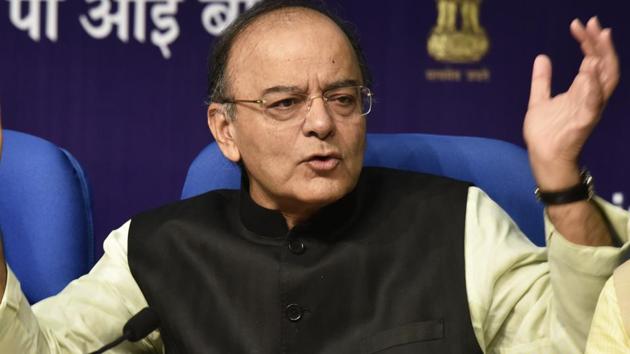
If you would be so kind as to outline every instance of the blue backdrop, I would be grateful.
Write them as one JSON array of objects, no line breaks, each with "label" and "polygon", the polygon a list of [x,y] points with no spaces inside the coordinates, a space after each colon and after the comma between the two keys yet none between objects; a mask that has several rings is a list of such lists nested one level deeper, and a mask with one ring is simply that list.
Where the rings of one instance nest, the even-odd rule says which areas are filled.
[{"label": "blue backdrop", "polygon": [[[188,165],[201,148],[211,141],[205,118],[206,58],[215,36],[228,21],[256,1],[184,0],[0,0],[0,99],[4,127],[39,135],[71,151],[84,164],[93,188],[97,246],[107,234],[137,212],[178,199]],[[456,0],[451,7],[441,0],[411,0],[381,1],[347,0],[328,2],[333,9],[356,26],[375,78],[373,89],[378,99],[368,122],[369,132],[418,132],[493,137],[522,145],[521,127],[528,100],[531,65],[537,53],[548,53],[554,62],[554,92],[564,91],[570,84],[581,60],[581,52],[567,30],[571,19],[598,15],[603,25],[612,27],[622,65],[622,80],[582,158],[595,177],[598,193],[609,200],[615,191],[630,195],[630,169],[626,157],[630,90],[624,73],[630,66],[627,58],[630,28],[627,21],[630,5],[620,1],[559,0],[495,1]],[[451,63],[427,49],[433,28],[437,25],[439,8],[455,16],[457,33],[471,34],[463,28],[478,20],[481,31],[471,41],[481,59],[469,53]],[[479,52],[485,39],[489,45],[486,54]],[[469,9],[479,6],[478,17]]]}]

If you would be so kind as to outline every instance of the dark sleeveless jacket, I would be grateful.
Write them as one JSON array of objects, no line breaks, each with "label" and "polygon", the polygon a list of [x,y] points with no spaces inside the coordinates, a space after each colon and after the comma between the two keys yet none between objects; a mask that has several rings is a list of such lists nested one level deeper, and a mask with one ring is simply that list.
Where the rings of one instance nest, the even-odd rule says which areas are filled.
[{"label": "dark sleeveless jacket", "polygon": [[128,260],[131,271],[150,306],[158,312],[161,320],[161,335],[168,353],[274,354],[283,353],[322,353],[331,354],[382,353],[392,354],[481,353],[472,328],[467,299],[464,266],[464,231],[468,184],[434,176],[377,168],[365,168],[354,191],[335,203],[324,208],[307,223],[299,225],[288,231],[282,215],[254,204],[247,191],[215,191],[137,216],[132,220],[129,236]]}]

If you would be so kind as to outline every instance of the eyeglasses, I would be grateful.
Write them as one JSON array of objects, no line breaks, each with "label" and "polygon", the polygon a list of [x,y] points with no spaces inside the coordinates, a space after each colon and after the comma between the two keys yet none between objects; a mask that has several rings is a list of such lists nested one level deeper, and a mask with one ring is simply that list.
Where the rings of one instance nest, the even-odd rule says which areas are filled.
[{"label": "eyeglasses", "polygon": [[274,92],[265,94],[262,98],[255,100],[236,99],[228,100],[230,99],[217,100],[217,103],[228,103],[232,104],[245,103],[253,103],[258,104],[263,111],[264,115],[276,121],[283,122],[304,117],[310,110],[314,100],[318,98],[322,99],[329,113],[335,118],[342,120],[360,116],[365,116],[371,112],[373,94],[369,88],[362,86],[347,86],[330,89],[317,96],[309,96],[303,93],[285,92]]}]

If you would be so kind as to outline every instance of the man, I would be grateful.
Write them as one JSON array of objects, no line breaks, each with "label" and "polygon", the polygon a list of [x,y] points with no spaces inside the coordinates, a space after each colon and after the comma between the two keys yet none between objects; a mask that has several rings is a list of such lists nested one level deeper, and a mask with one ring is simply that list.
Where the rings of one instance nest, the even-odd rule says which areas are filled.
[{"label": "man", "polygon": [[0,309],[0,348],[10,353],[85,352],[116,338],[125,320],[149,304],[161,317],[160,331],[135,344],[122,344],[117,352],[246,353],[574,353],[582,352],[598,292],[616,265],[623,249],[611,247],[615,242],[627,242],[627,215],[601,202],[594,203],[578,193],[583,189],[577,161],[580,152],[618,81],[618,65],[609,30],[602,30],[596,18],[583,27],[577,20],[570,27],[586,56],[575,81],[566,93],[550,98],[551,64],[544,55],[534,62],[531,97],[524,132],[535,177],[545,199],[560,204],[548,206],[548,250],[535,248],[501,210],[482,191],[463,182],[392,170],[362,168],[366,115],[370,108],[369,75],[355,39],[335,18],[306,1],[266,1],[253,8],[228,29],[216,47],[210,78],[209,126],[224,155],[244,168],[242,191],[218,191],[136,216],[104,241],[105,254],[90,273],[69,285],[61,294],[29,308],[11,271]]},{"label": "man", "polygon": [[630,352],[630,261],[626,261],[623,265],[616,269],[613,276],[606,283],[601,293],[596,309],[588,339],[586,350],[587,354],[607,353],[608,354],[622,354]]}]

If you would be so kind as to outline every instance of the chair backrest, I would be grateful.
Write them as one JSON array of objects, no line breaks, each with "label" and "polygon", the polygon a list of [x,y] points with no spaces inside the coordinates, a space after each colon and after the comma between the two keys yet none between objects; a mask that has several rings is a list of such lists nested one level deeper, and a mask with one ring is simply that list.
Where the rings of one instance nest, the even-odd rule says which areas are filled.
[{"label": "chair backrest", "polygon": [[[540,246],[544,245],[543,207],[536,200],[533,193],[535,185],[531,172],[526,151],[522,148],[507,142],[487,138],[420,134],[368,134],[364,165],[384,167],[421,172],[444,176],[471,182],[485,191],[513,218],[526,235],[536,244]],[[223,157],[216,144],[212,143],[201,151],[190,166],[181,197],[186,198],[217,189],[238,189],[240,185],[240,171],[238,167]]]},{"label": "chair backrest", "polygon": [[3,151],[0,163],[0,228],[3,234],[6,259],[20,281],[24,292],[31,303],[57,293],[72,280],[87,272],[93,263],[93,231],[90,193],[86,176],[77,161],[71,154],[47,141],[24,133],[5,130]]}]

